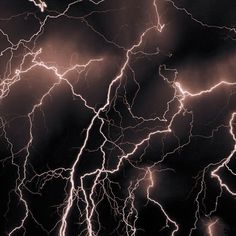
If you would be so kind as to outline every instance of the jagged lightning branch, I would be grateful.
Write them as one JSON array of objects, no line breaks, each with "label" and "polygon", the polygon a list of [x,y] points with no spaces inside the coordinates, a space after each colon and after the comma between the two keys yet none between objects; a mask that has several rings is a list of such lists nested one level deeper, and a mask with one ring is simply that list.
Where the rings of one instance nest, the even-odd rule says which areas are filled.
[{"label": "jagged lightning branch", "polygon": [[[61,206],[63,211],[60,221],[55,225],[59,227],[59,236],[66,236],[70,212],[76,199],[80,198],[85,204],[85,209],[86,235],[93,236],[99,234],[99,228],[96,233],[93,224],[93,219],[96,215],[99,223],[99,215],[96,208],[100,201],[96,202],[95,198],[97,186],[102,186],[105,195],[113,206],[113,210],[120,214],[124,225],[126,235],[130,235],[134,236],[138,230],[136,227],[138,216],[138,211],[135,206],[135,193],[142,183],[149,179],[149,183],[146,189],[146,199],[159,207],[166,219],[166,228],[170,223],[175,227],[170,235],[174,236],[178,231],[180,226],[172,218],[163,205],[159,203],[151,193],[151,189],[155,187],[155,182],[152,172],[158,166],[168,157],[191,143],[192,133],[192,128],[194,124],[194,114],[184,106],[190,97],[201,97],[211,93],[218,88],[235,86],[236,83],[228,82],[223,80],[208,89],[193,93],[183,88],[180,82],[177,82],[177,70],[173,69],[168,69],[166,65],[159,66],[159,75],[168,85],[173,90],[173,95],[166,105],[166,109],[161,117],[147,118],[135,115],[132,109],[140,87],[139,83],[135,78],[135,73],[130,64],[131,57],[140,53],[147,56],[160,54],[159,50],[153,53],[147,53],[143,51],[142,46],[146,36],[151,32],[159,31],[161,34],[165,26],[161,21],[161,15],[155,0],[151,3],[155,12],[156,24],[148,28],[142,32],[137,40],[128,49],[107,38],[85,20],[88,15],[81,17],[90,29],[109,43],[118,48],[125,51],[125,58],[118,74],[110,82],[106,95],[106,102],[98,109],[89,105],[87,100],[80,94],[75,92],[74,86],[66,77],[68,73],[78,69],[85,70],[92,64],[101,62],[104,58],[95,58],[91,59],[85,64],[77,64],[73,66],[61,73],[57,66],[51,66],[39,59],[43,49],[35,50],[37,41],[48,21],[64,16],[69,18],[73,17],[67,14],[70,8],[81,1],[78,0],[68,4],[66,8],[63,12],[50,15],[48,12],[42,21],[38,19],[40,23],[38,30],[27,39],[21,39],[15,44],[10,36],[1,29],[0,32],[10,45],[1,51],[0,57],[10,51],[10,57],[7,64],[5,75],[0,84],[1,91],[0,98],[2,100],[7,99],[12,87],[16,85],[22,78],[22,76],[35,68],[39,68],[43,70],[52,72],[56,79],[50,87],[33,107],[26,117],[29,123],[29,139],[27,145],[16,153],[13,152],[13,144],[7,134],[5,120],[1,117],[1,127],[3,131],[5,139],[10,147],[12,164],[17,167],[17,177],[15,191],[19,197],[20,202],[24,205],[25,213],[19,225],[10,230],[9,235],[13,235],[20,229],[24,229],[25,221],[30,215],[39,226],[45,231],[44,227],[36,220],[29,208],[28,203],[24,196],[23,190],[28,188],[26,185],[36,179],[43,179],[39,189],[43,188],[45,184],[53,178],[60,178],[65,179],[68,183],[69,188],[67,197]],[[27,178],[27,166],[30,162],[30,149],[34,140],[33,131],[33,127],[35,111],[43,106],[45,99],[51,95],[54,89],[64,82],[70,89],[72,95],[80,99],[88,110],[92,111],[94,115],[91,120],[86,130],[85,137],[79,152],[75,159],[71,168],[60,168],[39,174],[37,173],[30,179]],[[104,132],[103,127],[107,121],[102,115],[110,108],[117,97],[117,92],[122,80],[125,75],[127,70],[131,71],[135,82],[138,88],[133,99],[131,104],[125,99],[125,103],[129,112],[133,119],[139,121],[137,126],[150,121],[160,121],[165,123],[165,127],[149,132],[138,143],[132,143],[133,149],[128,152],[123,149]],[[146,145],[145,150],[149,146],[149,142],[152,137],[156,135],[174,134],[172,127],[176,118],[181,114],[189,114],[192,119],[190,123],[190,135],[186,143],[180,145],[173,150],[163,155],[160,160],[145,169],[132,164],[132,159],[140,149]],[[228,165],[236,151],[236,138],[233,129],[234,120],[236,112],[233,112],[229,122],[229,131],[235,144],[233,149],[228,157],[224,157],[220,162],[211,163],[199,172],[197,179],[200,183],[200,190],[197,194],[195,200],[197,207],[195,214],[194,226],[190,231],[190,236],[197,227],[197,224],[200,218],[200,196],[205,190],[205,184],[204,179],[207,171],[212,167],[211,176],[219,182],[221,189],[220,195],[216,197],[215,209],[208,214],[209,218],[216,210],[219,197],[221,197],[223,188],[233,196],[236,194],[222,179],[218,173],[224,166],[231,174],[236,175]],[[98,150],[102,153],[102,162],[101,166],[92,172],[88,172],[80,177],[80,185],[76,186],[75,179],[77,174],[76,170],[87,147],[91,134],[93,128],[97,120],[100,121],[99,132],[103,138],[103,142]],[[130,182],[127,192],[127,196],[123,201],[123,206],[120,210],[115,196],[110,187],[110,193],[105,189],[105,180],[110,184],[113,182],[108,178],[122,169],[122,164],[126,159],[134,168],[142,172],[142,177]],[[117,165],[113,168],[108,168],[105,166],[106,158],[105,146],[108,142],[120,150],[122,154],[119,158]],[[165,0],[170,3],[176,9],[188,15],[194,21],[204,27],[228,30],[235,32],[235,29],[225,26],[216,26],[207,24],[197,19],[188,11],[184,8],[178,7],[173,1]],[[18,68],[13,74],[11,70],[11,65],[14,53],[21,45],[29,52],[25,54]],[[44,13],[48,7],[45,1],[40,1],[28,0],[31,2]],[[15,163],[15,154],[26,151],[22,167]],[[175,76],[174,80],[170,80],[161,73],[162,68],[175,72]],[[88,194],[84,186],[87,178],[94,175],[94,181]],[[208,235],[213,236],[213,231],[212,229],[217,222],[217,220],[209,224],[208,229]],[[171,105],[177,101],[178,105],[178,109],[168,118],[171,111]],[[25,60],[32,56],[31,65],[25,69]],[[91,3],[98,5],[105,1],[94,1],[90,0]],[[121,130],[135,128],[135,126],[123,128],[120,123]],[[32,50],[28,46],[31,42],[35,42]],[[77,195],[82,192],[82,198]]]}]

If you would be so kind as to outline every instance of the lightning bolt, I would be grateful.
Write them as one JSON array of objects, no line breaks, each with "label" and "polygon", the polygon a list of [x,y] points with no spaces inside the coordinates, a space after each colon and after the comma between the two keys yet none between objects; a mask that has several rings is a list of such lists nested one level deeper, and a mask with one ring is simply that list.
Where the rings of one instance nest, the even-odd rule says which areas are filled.
[{"label": "lightning bolt", "polygon": [[[233,159],[236,149],[236,136],[234,132],[234,123],[236,112],[232,112],[227,124],[221,124],[212,131],[211,135],[205,136],[194,132],[196,121],[194,110],[189,105],[194,101],[213,96],[215,92],[224,89],[235,89],[236,82],[230,82],[224,79],[200,91],[192,92],[181,83],[177,69],[170,67],[166,64],[159,62],[156,76],[168,90],[170,94],[164,103],[164,108],[161,114],[141,115],[136,112],[135,107],[143,85],[137,74],[136,62],[143,59],[151,61],[163,56],[171,57],[172,53],[166,53],[155,44],[155,49],[150,51],[147,45],[151,37],[158,37],[164,33],[169,24],[164,24],[163,14],[160,10],[160,1],[153,0],[147,4],[153,14],[149,23],[137,33],[135,39],[129,41],[128,46],[106,34],[91,23],[90,17],[124,11],[127,7],[115,8],[106,7],[107,1],[87,1],[76,0],[66,4],[63,11],[51,10],[49,2],[43,1],[28,0],[41,12],[22,13],[5,18],[1,18],[0,22],[11,22],[19,18],[32,16],[38,25],[29,36],[15,41],[13,34],[8,32],[4,27],[0,29],[1,38],[6,45],[1,51],[0,55],[5,65],[0,82],[0,101],[2,107],[15,96],[21,85],[29,76],[29,88],[34,82],[34,71],[50,74],[50,78],[40,95],[36,94],[37,99],[33,100],[26,113],[22,112],[9,119],[7,113],[0,116],[1,137],[7,149],[7,154],[0,160],[3,167],[9,164],[15,171],[14,187],[8,194],[8,201],[5,214],[6,221],[11,211],[12,195],[17,196],[17,201],[24,213],[19,215],[16,222],[12,222],[6,234],[10,236],[27,233],[27,224],[31,221],[43,232],[48,235],[55,233],[60,236],[70,235],[70,224],[74,224],[74,216],[80,228],[76,234],[89,236],[104,235],[102,204],[107,201],[116,223],[112,233],[116,235],[126,235],[135,236],[140,230],[140,201],[160,211],[160,218],[164,218],[166,222],[160,230],[166,230],[170,236],[179,235],[182,227],[179,220],[159,198],[161,190],[158,189],[159,180],[156,174],[160,175],[171,172],[175,173],[174,168],[168,167],[168,162],[175,155],[191,145],[193,139],[198,138],[210,140],[221,129],[227,129],[234,145],[229,155],[213,162],[207,163],[194,178],[196,182],[188,196],[194,196],[192,205],[194,210],[192,217],[192,224],[189,228],[189,235],[198,230],[201,219],[205,217],[212,218],[217,212],[220,199],[225,192],[234,197],[236,193],[224,180],[220,172],[226,169],[232,176],[236,174],[229,164]],[[104,93],[105,98],[103,103],[92,104],[89,97],[80,90],[82,76],[87,82],[90,70],[96,73],[107,61],[107,55],[90,56],[82,62],[73,62],[73,54],[69,66],[61,66],[59,62],[46,59],[47,51],[39,42],[49,25],[65,19],[83,23],[87,30],[104,43],[118,51],[122,56],[116,73],[110,79]],[[51,168],[47,165],[48,170],[40,172],[34,169],[33,160],[34,145],[37,141],[37,135],[36,128],[39,121],[38,114],[42,115],[44,122],[45,130],[48,129],[45,109],[59,88],[70,92],[72,99],[81,102],[83,110],[91,114],[87,125],[79,135],[83,138],[82,142],[70,166],[61,166],[57,168]],[[63,201],[55,206],[58,217],[52,228],[48,229],[34,213],[29,195],[40,196],[47,185],[51,184],[55,180],[59,180],[63,183],[64,191]],[[203,27],[229,31],[235,33],[235,29],[227,26],[211,25],[198,19],[185,8],[177,6],[173,0],[163,0],[174,9],[185,14],[193,21]],[[20,147],[14,139],[10,130],[12,122],[19,119],[24,120],[27,143]],[[219,188],[213,203],[213,208],[206,205],[207,191],[207,179],[210,172],[211,181]],[[176,127],[180,118],[188,120],[188,133],[186,140],[182,141],[178,135]],[[152,143],[155,139],[160,140],[161,154],[154,160],[147,161],[149,151],[152,147]],[[83,171],[83,160],[88,159],[90,155],[95,153],[99,158],[99,164],[88,166]],[[81,15],[74,14],[74,8],[83,6],[79,4],[89,4],[97,10],[92,10]],[[218,219],[209,223],[207,227],[207,233],[212,236]],[[168,136],[178,143],[174,147],[166,148]],[[97,147],[91,147],[94,137],[95,129],[100,143]],[[132,169],[134,174],[123,181],[126,168]],[[134,89],[130,100],[129,83],[133,83]]]},{"label": "lightning bolt", "polygon": [[29,0],[29,2],[32,2],[35,6],[39,8],[41,12],[44,12],[47,7],[47,5],[45,1],[39,0],[38,2],[34,0]]},{"label": "lightning bolt", "polygon": [[213,236],[214,235],[213,230],[213,228],[218,221],[218,219],[214,220],[216,221],[211,222],[208,226],[208,232],[209,236]]}]

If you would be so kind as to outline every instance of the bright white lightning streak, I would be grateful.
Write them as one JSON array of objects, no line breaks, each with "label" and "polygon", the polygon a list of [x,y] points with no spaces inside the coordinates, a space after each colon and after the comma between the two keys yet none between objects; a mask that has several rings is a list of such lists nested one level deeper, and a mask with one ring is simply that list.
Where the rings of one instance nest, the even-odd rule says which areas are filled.
[{"label": "bright white lightning streak", "polygon": [[213,229],[215,225],[218,221],[220,219],[216,219],[216,220],[209,224],[208,227],[208,232],[209,236],[214,236]]},{"label": "bright white lightning streak", "polygon": [[[195,219],[194,226],[191,230],[189,235],[191,235],[194,229],[195,230],[197,226],[198,225],[196,225],[199,218],[198,219],[199,211],[199,202],[198,200],[199,196],[203,190],[204,180],[205,171],[211,166],[219,165],[211,172],[211,176],[219,181],[221,188],[225,188],[232,196],[236,196],[236,192],[235,192],[231,190],[230,189],[227,184],[225,184],[221,178],[217,173],[221,168],[226,167],[231,173],[232,174],[236,176],[236,175],[227,165],[236,151],[236,137],[233,130],[233,122],[236,115],[236,112],[233,112],[230,119],[229,124],[229,131],[234,141],[234,147],[229,156],[225,158],[221,161],[217,163],[211,163],[206,167],[204,168],[202,176],[201,184],[201,188],[197,195],[196,199],[195,199],[197,203],[197,209],[195,213]],[[183,88],[179,82],[176,82],[176,86],[179,90],[182,93],[183,97],[182,101],[189,97],[194,97],[203,96],[212,92],[216,89],[222,86],[235,86],[236,84],[236,83],[230,82],[228,82],[223,80],[208,89],[196,93],[192,93],[184,89]],[[210,214],[211,214],[216,211],[217,206],[219,197],[222,195],[222,190],[221,190],[220,194],[216,199],[215,205],[215,209],[210,212]],[[210,225],[214,225],[217,221],[215,221],[215,222]],[[210,235],[213,236],[210,229]]]},{"label": "bright white lightning streak", "polygon": [[[225,188],[231,195],[236,196],[236,192],[235,192],[231,190],[230,189],[227,184],[223,183],[221,177],[216,173],[225,166],[233,175],[236,175],[228,166],[227,164],[228,164],[235,153],[236,151],[236,138],[233,129],[233,124],[236,114],[236,112],[233,112],[230,119],[229,123],[229,127],[230,127],[229,131],[234,141],[234,147],[229,156],[215,169],[211,172],[212,177],[216,178],[219,182],[221,187]],[[197,93],[191,93],[188,91],[184,90],[180,84],[181,83],[176,83],[176,85],[184,96],[187,97],[194,97],[199,96],[210,93],[214,90],[223,85],[229,86],[233,86],[236,85],[236,83],[224,81],[220,81],[220,82],[210,88],[206,90],[203,90]]]},{"label": "bright white lightning streak", "polygon": [[33,2],[34,5],[38,7],[39,7],[41,12],[44,12],[47,7],[47,5],[45,1],[39,0],[37,1],[40,3],[38,3],[34,0],[29,0],[29,2]]},{"label": "bright white lightning streak", "polygon": [[[105,110],[106,108],[110,103],[111,90],[112,90],[114,84],[122,78],[125,70],[129,62],[130,56],[129,54],[135,49],[141,45],[143,41],[143,37],[151,30],[155,29],[155,27],[151,27],[144,31],[141,36],[138,43],[133,45],[126,53],[126,58],[124,63],[117,77],[114,78],[110,84],[108,89],[107,98],[106,102],[103,107],[100,108],[92,119],[88,128],[87,129],[85,139],[83,144],[72,167],[72,170],[70,176],[71,176],[70,180],[71,186],[68,199],[67,201],[68,203],[65,209],[65,211],[62,218],[62,223],[60,229],[60,236],[65,236],[66,231],[67,223],[66,221],[71,208],[73,203],[73,193],[75,190],[74,178],[76,165],[77,165],[82,154],[87,144],[89,138],[90,132],[93,126],[96,119],[99,118],[101,112]],[[91,236],[93,235],[92,224],[91,226],[91,222],[87,217],[88,227],[88,235]]]},{"label": "bright white lightning streak", "polygon": [[[166,128],[162,130],[156,130],[150,133],[138,143],[134,145],[133,151],[127,153],[123,153],[115,169],[105,169],[104,163],[105,161],[105,151],[103,150],[105,143],[110,141],[101,130],[105,122],[101,115],[110,105],[113,98],[112,91],[124,75],[127,68],[132,70],[129,64],[131,55],[134,55],[136,50],[142,45],[144,37],[152,30],[157,30],[161,33],[165,25],[160,23],[161,18],[157,8],[156,1],[152,3],[156,13],[157,24],[145,30],[141,35],[138,42],[126,50],[125,60],[117,76],[110,83],[108,89],[105,104],[97,110],[89,105],[85,99],[79,94],[75,93],[73,86],[65,77],[69,72],[79,68],[87,68],[91,63],[103,61],[100,59],[92,59],[87,63],[83,65],[76,65],[70,68],[63,73],[59,73],[57,67],[49,66],[42,61],[38,61],[37,58],[41,51],[31,52],[25,55],[20,66],[12,78],[8,78],[1,83],[1,99],[6,98],[12,86],[20,80],[20,75],[24,74],[37,67],[53,72],[56,77],[56,81],[33,108],[27,116],[30,126],[29,141],[24,149],[27,151],[24,161],[22,178],[18,172],[18,180],[17,191],[24,206],[26,211],[20,225],[14,228],[8,235],[12,235],[21,228],[24,228],[25,221],[30,213],[27,202],[24,198],[22,190],[25,186],[27,180],[26,167],[30,154],[29,150],[33,140],[33,135],[32,131],[35,110],[42,106],[45,98],[50,95],[53,89],[61,83],[64,82],[69,86],[73,95],[80,98],[84,103],[85,107],[92,111],[94,115],[86,131],[84,142],[71,168],[64,170],[69,173],[68,179],[70,183],[70,187],[67,199],[66,199],[60,224],[59,235],[64,236],[66,235],[68,217],[74,202],[74,196],[77,190],[75,184],[76,168],[85,150],[94,124],[97,119],[101,121],[100,132],[104,139],[104,141],[100,148],[100,150],[103,155],[103,160],[102,167],[97,169],[93,172],[87,173],[80,178],[81,182],[81,188],[86,206],[86,216],[87,232],[89,236],[97,235],[93,230],[92,219],[93,215],[96,210],[96,205],[93,199],[95,189],[102,174],[113,174],[120,170],[122,162],[135,154],[137,150],[153,136],[157,134],[166,134],[172,132],[171,127],[176,116],[183,112],[187,112],[184,106],[186,100],[190,97],[197,97],[203,96],[212,92],[216,89],[223,86],[234,86],[236,83],[231,83],[224,80],[209,88],[196,93],[192,93],[184,89],[180,83],[175,81],[170,81],[159,73],[162,78],[173,88],[175,92],[173,97],[167,104],[167,109],[163,115],[163,119],[157,117],[152,119],[147,119],[135,116],[131,110],[132,106],[129,107],[129,111],[133,118],[142,120],[142,122],[150,120],[158,120],[167,121],[166,116],[170,109],[170,104],[176,100],[179,102],[179,109],[171,118]],[[131,236],[136,234],[135,220],[133,225],[129,224],[129,219],[132,214],[137,214],[134,204],[134,192],[138,187],[140,182],[148,175],[150,180],[150,184],[147,188],[146,194],[147,199],[157,205],[165,216],[167,220],[167,226],[169,222],[175,226],[175,228],[170,235],[174,236],[180,227],[167,213],[159,202],[151,198],[150,191],[154,186],[154,180],[150,168],[147,169],[143,178],[138,179],[135,185],[130,184],[128,191],[128,196],[124,203],[123,214],[127,235],[131,232]],[[231,116],[229,124],[230,128],[230,133],[235,143],[235,145],[230,155],[221,162],[219,166],[211,172],[212,176],[218,180],[221,187],[227,190],[231,195],[236,196],[236,193],[225,184],[217,173],[221,168],[225,167],[234,175],[236,175],[227,165],[236,151],[236,138],[233,129],[233,123],[236,113],[235,111]],[[48,19],[55,19],[66,14],[70,7],[80,1],[76,1],[69,4],[65,11],[55,16],[47,15],[45,19],[41,24],[39,30],[27,40],[22,39],[17,44],[13,44],[8,35],[0,29],[1,34],[6,37],[11,46],[1,52],[1,56],[8,50],[12,51],[17,49],[20,44],[24,44],[30,42],[38,36],[42,31]],[[165,0],[172,3],[175,8],[183,11],[195,21],[206,27],[212,27],[220,29],[235,30],[227,27],[211,26],[203,23],[195,18],[185,9],[179,8],[170,0]],[[86,177],[96,175],[90,194],[87,194],[83,185]],[[44,12],[47,6],[45,2],[40,0],[39,1],[29,0],[43,12]],[[28,69],[23,69],[24,59],[29,56],[33,56],[32,65]],[[162,159],[158,164],[164,160],[164,158],[182,148],[190,142],[190,138],[187,143],[177,148],[172,152],[165,154]],[[46,172],[40,175],[52,175],[55,177],[57,173],[61,173],[59,168],[58,170]],[[199,204],[198,198],[203,189],[203,185],[205,170],[204,168],[201,184],[201,190],[197,195],[196,200]],[[4,122],[1,118],[1,125],[3,126],[5,137],[12,149],[13,144],[11,144],[6,135]],[[131,201],[131,209],[127,216],[125,216],[125,208]],[[209,235],[212,236],[211,229],[217,221],[215,221],[208,226]],[[110,42],[119,48],[125,49],[114,42]],[[89,0],[95,4],[101,4],[104,0],[97,2]],[[196,217],[200,208],[198,204]],[[89,211],[90,202],[92,206]],[[96,33],[101,34],[92,28]],[[105,36],[101,36],[107,41]],[[35,178],[40,176],[36,174]]]},{"label": "bright white lightning streak", "polygon": [[[33,136],[32,132],[33,124],[33,117],[36,109],[42,106],[44,99],[48,96],[49,96],[56,86],[58,85],[63,81],[65,81],[70,87],[73,95],[80,98],[84,103],[85,107],[95,112],[95,108],[88,106],[87,102],[80,94],[76,94],[74,91],[73,87],[67,79],[65,79],[66,74],[76,69],[77,68],[85,68],[91,64],[93,62],[99,62],[103,60],[101,59],[92,59],[87,63],[83,65],[76,65],[72,67],[67,70],[62,74],[59,73],[57,68],[48,66],[41,61],[37,61],[36,58],[41,52],[41,48],[40,50],[36,52],[32,61],[33,65],[29,68],[25,70],[17,70],[15,75],[19,76],[28,72],[35,67],[41,67],[47,70],[52,71],[56,74],[55,75],[58,79],[58,81],[53,84],[47,92],[43,95],[38,104],[34,105],[33,109],[32,110],[28,115],[28,119],[30,124],[30,137],[29,141],[26,146],[25,149],[27,152],[23,166],[23,179],[22,177],[19,184],[17,187],[18,192],[20,196],[20,200],[23,204],[25,208],[26,212],[24,217],[21,221],[21,224],[13,229],[9,234],[9,236],[21,228],[23,228],[25,220],[26,220],[29,214],[29,210],[27,202],[23,197],[22,188],[26,179],[27,175],[26,174],[26,167],[30,154],[29,149],[33,141]],[[19,172],[17,176],[20,176]]]}]

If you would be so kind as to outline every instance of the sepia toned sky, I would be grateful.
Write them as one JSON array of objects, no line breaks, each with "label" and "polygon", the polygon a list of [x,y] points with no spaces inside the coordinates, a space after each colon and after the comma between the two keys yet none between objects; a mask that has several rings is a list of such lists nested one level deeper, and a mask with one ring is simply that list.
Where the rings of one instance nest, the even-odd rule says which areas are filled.
[{"label": "sepia toned sky", "polygon": [[101,236],[115,235],[143,236],[214,236],[235,235],[236,185],[235,159],[236,145],[236,53],[235,3],[231,0],[224,1],[210,0],[191,1],[159,0],[140,1],[136,0],[59,0],[1,0],[0,5],[0,181],[1,190],[0,213],[0,235],[13,236],[55,236]]}]

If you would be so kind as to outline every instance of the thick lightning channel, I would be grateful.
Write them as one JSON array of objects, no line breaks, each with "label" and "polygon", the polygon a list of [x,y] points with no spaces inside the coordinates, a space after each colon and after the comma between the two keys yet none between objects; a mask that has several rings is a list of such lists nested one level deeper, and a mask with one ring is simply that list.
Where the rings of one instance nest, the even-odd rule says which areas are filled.
[{"label": "thick lightning channel", "polygon": [[[166,218],[166,225],[162,226],[169,229],[171,236],[177,235],[181,226],[175,218],[158,199],[158,189],[156,195],[153,194],[156,181],[154,175],[159,167],[159,172],[169,171],[169,168],[161,168],[162,163],[171,156],[190,144],[193,137],[192,131],[194,124],[194,112],[187,108],[188,100],[201,98],[205,96],[213,96],[215,90],[234,87],[236,83],[222,80],[206,89],[193,93],[185,88],[178,80],[178,73],[176,69],[170,68],[164,64],[159,66],[158,75],[166,84],[172,92],[172,96],[165,105],[166,109],[159,117],[147,118],[135,114],[133,107],[141,86],[136,79],[135,72],[131,65],[133,57],[141,53],[144,57],[159,55],[159,50],[147,54],[143,49],[149,34],[161,34],[165,28],[156,0],[152,1],[151,6],[155,14],[155,24],[144,29],[135,40],[131,42],[128,48],[121,45],[114,40],[109,39],[89,23],[86,18],[94,13],[99,13],[99,11],[94,11],[83,17],[73,17],[68,13],[70,9],[81,1],[77,0],[68,4],[64,11],[51,14],[46,1],[28,0],[46,15],[40,22],[38,29],[28,38],[23,38],[14,44],[12,38],[0,28],[0,32],[9,45],[0,52],[1,58],[10,51],[10,56],[8,60],[4,78],[0,81],[0,97],[2,101],[6,100],[14,87],[21,81],[23,76],[36,69],[52,73],[54,78],[49,87],[33,106],[31,110],[25,117],[29,125],[27,144],[20,150],[14,153],[14,145],[7,132],[7,122],[1,117],[0,122],[4,138],[10,148],[11,156],[3,159],[2,164],[10,159],[17,170],[17,177],[14,191],[18,197],[19,202],[23,205],[24,213],[17,225],[12,227],[7,235],[14,236],[21,230],[26,231],[25,225],[29,216],[48,235],[53,229],[58,229],[58,236],[68,236],[71,213],[76,206],[79,212],[78,221],[86,225],[83,231],[77,234],[91,236],[100,235],[102,227],[98,207],[101,202],[107,198],[112,210],[121,219],[115,230],[122,231],[124,235],[135,236],[139,230],[138,226],[139,212],[135,196],[142,186],[145,186],[144,196],[147,202],[155,205],[161,211],[162,217]],[[68,74],[75,71],[85,72],[93,65],[102,63],[106,58],[100,57],[90,58],[86,63],[73,65],[63,70],[58,66],[46,62],[40,59],[40,55],[44,52],[44,48],[37,49],[37,41],[49,21],[61,18],[60,17],[79,19],[83,21],[91,31],[100,37],[107,43],[124,52],[124,57],[117,74],[111,79],[107,89],[105,102],[99,108],[89,105],[89,101],[81,94],[77,92],[72,82],[68,78]],[[54,90],[63,84],[69,88],[71,95],[81,101],[85,109],[94,114],[85,130],[83,141],[71,167],[67,168],[61,167],[41,173],[36,173],[28,178],[27,167],[30,163],[31,151],[34,140],[34,125],[36,112],[42,109],[46,100],[53,94]],[[236,151],[236,136],[234,132],[234,123],[236,112],[232,112],[227,125],[220,125],[208,138],[212,138],[215,132],[222,127],[227,129],[235,145],[229,155],[216,162],[210,163],[201,170],[196,178],[196,184],[192,190],[200,188],[194,198],[194,209],[192,226],[189,230],[189,236],[198,228],[198,224],[201,219],[201,205],[203,205],[206,194],[206,186],[205,179],[210,170],[213,182],[220,186],[220,194],[215,198],[214,208],[204,215],[210,219],[217,210],[218,202],[224,191],[235,197],[236,193],[224,181],[219,172],[222,168],[226,168],[235,177],[235,172],[229,167],[229,163],[232,159]],[[51,231],[46,230],[43,226],[34,216],[24,192],[26,190],[34,194],[38,194],[50,180],[58,178],[65,180],[66,184],[65,190],[66,194],[65,199],[58,209],[62,209],[60,218]],[[142,150],[141,160],[146,153],[152,139],[158,136],[172,135],[178,139],[174,130],[175,121],[181,115],[187,115],[191,118],[189,135],[186,142],[163,154],[160,159],[147,166],[140,166],[134,160]],[[137,121],[134,126],[123,127],[121,123],[117,126],[122,132],[118,139],[114,141],[104,130],[106,125],[113,126],[112,122],[103,115],[113,108],[121,118],[125,119],[114,105],[118,96],[118,91],[121,87],[124,79],[127,75],[127,71],[131,72],[137,88],[131,104],[125,97],[123,100],[129,113],[133,120]],[[121,185],[111,180],[123,167],[126,161],[140,174],[136,179],[130,181],[124,199],[118,198],[110,185]],[[140,136],[138,141],[129,143],[132,148],[127,149],[117,141],[127,129],[134,129],[146,123],[155,121],[162,122],[163,128],[157,125]],[[101,164],[93,170],[81,175],[77,171],[85,151],[101,153]],[[197,19],[184,8],[177,7],[173,1],[165,0],[178,10],[188,15],[194,21],[205,27],[236,32],[234,28],[223,26],[209,25]],[[97,150],[88,150],[88,144],[92,136],[93,129],[98,122],[100,124],[98,129],[103,141]],[[117,161],[114,167],[106,166],[107,159],[106,146],[108,144],[119,150],[121,154],[114,157]],[[26,50],[25,54],[16,70],[12,72],[11,65],[14,53],[22,46]],[[36,179],[39,183],[38,193],[27,189],[27,184],[34,182]],[[209,236],[213,236],[213,229],[218,219],[209,224],[207,229]],[[162,69],[174,73],[174,79],[170,79],[162,73]],[[18,164],[14,156],[20,153],[27,153],[22,156],[22,164]],[[85,185],[89,178],[93,178],[93,182],[89,190]],[[93,1],[88,2],[97,6],[106,1]],[[80,208],[78,202],[82,201],[84,206]],[[30,65],[26,66],[26,63],[30,57]],[[100,188],[102,193],[97,193]],[[34,46],[30,48],[32,41]]]}]

